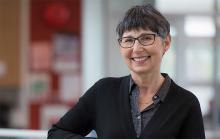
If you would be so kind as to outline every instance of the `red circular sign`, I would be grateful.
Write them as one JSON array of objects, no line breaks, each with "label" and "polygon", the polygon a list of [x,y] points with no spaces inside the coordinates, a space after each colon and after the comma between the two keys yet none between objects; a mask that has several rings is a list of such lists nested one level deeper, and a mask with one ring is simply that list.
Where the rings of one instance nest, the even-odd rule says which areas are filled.
[{"label": "red circular sign", "polygon": [[46,22],[49,26],[57,28],[65,26],[65,25],[68,21],[70,18],[70,11],[68,7],[62,3],[52,3],[47,6],[45,11],[44,12],[44,18]]}]

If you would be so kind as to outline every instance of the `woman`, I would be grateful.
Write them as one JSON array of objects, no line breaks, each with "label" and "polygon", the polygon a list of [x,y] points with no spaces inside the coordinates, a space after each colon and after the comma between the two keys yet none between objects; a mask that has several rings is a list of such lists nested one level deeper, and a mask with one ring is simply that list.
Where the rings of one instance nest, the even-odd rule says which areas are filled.
[{"label": "woman", "polygon": [[58,123],[54,124],[48,133],[48,139],[83,139],[91,130],[95,130],[98,138],[105,139],[186,139],[205,139],[203,121],[200,106],[197,98],[190,92],[180,87],[165,73],[160,73],[160,67],[163,56],[170,47],[171,40],[170,33],[170,26],[168,22],[161,13],[156,10],[150,5],[142,5],[133,7],[127,11],[122,21],[118,24],[117,31],[119,39],[120,51],[122,56],[130,71],[130,75],[125,77],[115,78],[105,78],[100,80],[96,83],[82,96],[77,104],[62,117]]}]

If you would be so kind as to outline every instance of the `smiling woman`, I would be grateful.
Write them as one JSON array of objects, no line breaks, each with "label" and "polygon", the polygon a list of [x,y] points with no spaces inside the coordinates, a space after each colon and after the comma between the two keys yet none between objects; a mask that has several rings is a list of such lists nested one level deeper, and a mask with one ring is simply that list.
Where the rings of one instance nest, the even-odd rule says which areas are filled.
[{"label": "smiling woman", "polygon": [[129,9],[125,14],[124,18],[119,23],[116,30],[118,34],[118,40],[121,54],[130,71],[130,75],[116,78],[112,77],[104,78],[95,83],[80,99],[78,103],[71,109],[55,124],[51,128],[48,133],[48,139],[83,139],[91,130],[95,130],[98,138],[105,139],[169,139],[205,139],[204,126],[199,101],[191,92],[179,86],[171,79],[167,73],[160,73],[160,67],[163,56],[170,47],[171,40],[170,33],[170,24],[162,14],[150,5],[137,5]]},{"label": "smiling woman", "polygon": [[[147,74],[155,72],[155,74],[160,74],[160,67],[163,54],[169,49],[170,45],[170,38],[169,34],[164,40],[160,36],[153,32],[149,30],[142,29],[138,29],[138,30],[127,31],[123,33],[123,35],[120,40],[119,38],[119,43],[121,47],[120,50],[125,62],[131,71],[135,74],[136,70],[141,70],[138,72],[144,72]],[[153,72],[149,72],[150,69]],[[128,48],[130,49],[125,49]]]}]

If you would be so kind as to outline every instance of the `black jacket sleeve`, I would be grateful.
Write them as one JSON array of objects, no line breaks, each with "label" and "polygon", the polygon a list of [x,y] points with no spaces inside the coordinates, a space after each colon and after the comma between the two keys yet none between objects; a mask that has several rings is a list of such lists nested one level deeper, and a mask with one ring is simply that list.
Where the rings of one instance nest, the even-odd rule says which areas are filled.
[{"label": "black jacket sleeve", "polygon": [[189,113],[188,113],[186,118],[184,122],[183,120],[183,125],[180,132],[178,139],[205,139],[205,134],[203,120],[200,106],[199,102],[197,98],[196,97],[192,103]]},{"label": "black jacket sleeve", "polygon": [[[54,124],[50,130],[48,131],[48,135],[47,139],[89,139],[89,137],[84,137],[93,130],[95,126],[94,127],[95,119],[95,106],[97,89],[96,84],[88,90],[79,100],[77,104],[66,113],[58,122],[59,123]],[[90,139],[92,139],[91,136]]]}]

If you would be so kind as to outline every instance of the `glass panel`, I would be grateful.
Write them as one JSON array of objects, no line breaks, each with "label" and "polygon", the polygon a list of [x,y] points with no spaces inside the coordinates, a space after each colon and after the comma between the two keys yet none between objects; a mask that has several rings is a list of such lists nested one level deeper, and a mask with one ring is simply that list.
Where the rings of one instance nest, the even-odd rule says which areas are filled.
[{"label": "glass panel", "polygon": [[177,14],[182,13],[212,13],[213,11],[213,6],[214,0],[156,0],[156,5],[157,9],[158,9],[164,13],[173,13]]},{"label": "glass panel", "polygon": [[170,29],[171,38],[172,37],[174,37],[178,35],[177,29],[173,26],[171,24]]},{"label": "glass panel", "polygon": [[211,82],[213,78],[213,52],[212,41],[210,40],[199,39],[195,40],[196,39],[189,41],[190,43],[186,48],[185,54],[186,60],[186,77],[188,81],[204,82]]},{"label": "glass panel", "polygon": [[220,0],[217,0],[218,7],[217,5],[218,9],[218,13],[220,13]]},{"label": "glass panel", "polygon": [[219,73],[220,69],[220,44],[218,44],[218,58],[217,63],[218,61],[217,73],[217,77],[219,84],[220,82],[220,71]]},{"label": "glass panel", "polygon": [[[218,38],[217,41],[217,58],[218,56],[217,63],[218,61],[217,65],[218,63],[217,67],[218,65],[217,70],[217,77],[219,84],[220,82],[220,71],[219,73],[220,69],[220,43],[219,36],[220,38],[220,33],[218,32],[217,35],[218,35],[217,38]],[[217,24],[218,22],[217,27],[218,25],[218,31],[220,30],[220,15],[218,18]],[[220,4],[220,0],[219,0],[219,4]],[[219,11],[220,13],[220,8]]]},{"label": "glass panel", "polygon": [[214,37],[216,32],[214,21],[212,17],[208,16],[187,16],[186,18],[185,16],[185,21],[184,28],[186,35],[192,37]]},{"label": "glass panel", "polygon": [[173,43],[172,42],[171,47],[165,54],[163,58],[161,68],[161,72],[163,72],[168,73],[171,78],[175,79],[175,72],[176,68],[175,70],[176,59],[176,55]]}]

